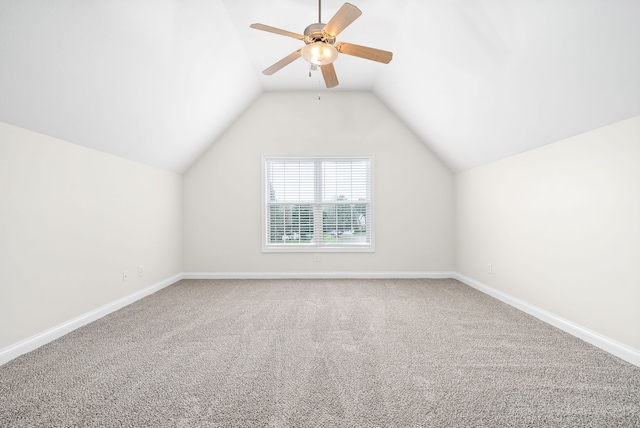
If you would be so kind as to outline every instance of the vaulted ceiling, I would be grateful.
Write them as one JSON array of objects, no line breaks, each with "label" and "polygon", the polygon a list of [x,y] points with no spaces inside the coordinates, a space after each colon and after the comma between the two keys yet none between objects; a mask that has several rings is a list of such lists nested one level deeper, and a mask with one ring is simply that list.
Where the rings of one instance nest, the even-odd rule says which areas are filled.
[{"label": "vaulted ceiling", "polygon": [[[255,21],[298,33],[318,18],[317,0],[1,0],[0,5],[0,121],[175,172],[184,172],[264,91],[298,91],[321,92],[325,98],[335,91],[372,91],[453,171],[461,171],[640,114],[640,0],[351,0],[364,14],[340,34],[339,40],[392,51],[395,58],[387,65],[341,54],[335,65],[340,85],[327,91],[318,72],[309,77],[309,65],[299,59],[270,77],[260,71],[302,46],[301,41],[248,28]],[[322,1],[322,18],[325,23],[345,3],[340,0]]]}]

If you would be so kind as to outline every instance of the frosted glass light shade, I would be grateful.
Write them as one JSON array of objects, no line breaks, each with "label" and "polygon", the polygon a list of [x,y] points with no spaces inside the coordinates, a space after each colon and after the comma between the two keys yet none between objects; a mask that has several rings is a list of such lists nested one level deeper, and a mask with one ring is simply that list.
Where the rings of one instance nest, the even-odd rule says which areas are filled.
[{"label": "frosted glass light shade", "polygon": [[301,49],[301,56],[311,64],[322,65],[328,64],[334,62],[338,56],[338,52],[335,47],[323,42],[316,42],[307,45]]}]

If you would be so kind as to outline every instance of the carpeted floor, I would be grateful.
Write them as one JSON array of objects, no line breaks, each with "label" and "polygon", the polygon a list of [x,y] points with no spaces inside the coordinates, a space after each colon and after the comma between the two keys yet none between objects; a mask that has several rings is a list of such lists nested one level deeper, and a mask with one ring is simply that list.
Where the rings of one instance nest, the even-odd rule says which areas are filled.
[{"label": "carpeted floor", "polygon": [[640,369],[454,280],[184,280],[0,367],[0,426],[81,427],[85,426],[118,427],[507,427],[640,427]]}]

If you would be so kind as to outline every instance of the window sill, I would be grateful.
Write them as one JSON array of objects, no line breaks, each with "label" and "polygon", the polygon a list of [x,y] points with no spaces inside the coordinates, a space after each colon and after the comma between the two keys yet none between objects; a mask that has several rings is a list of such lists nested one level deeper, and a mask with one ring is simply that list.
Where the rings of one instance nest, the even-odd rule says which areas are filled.
[{"label": "window sill", "polygon": [[275,247],[273,246],[261,249],[263,253],[330,253],[346,253],[359,252],[357,253],[368,252],[372,253],[376,250],[372,245],[362,246],[332,246],[328,245],[324,246],[307,246],[288,245]]}]

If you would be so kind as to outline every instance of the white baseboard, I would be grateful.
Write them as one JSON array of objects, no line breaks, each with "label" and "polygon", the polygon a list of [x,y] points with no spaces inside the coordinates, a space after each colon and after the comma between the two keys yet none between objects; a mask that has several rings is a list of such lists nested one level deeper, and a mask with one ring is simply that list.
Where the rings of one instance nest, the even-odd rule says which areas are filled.
[{"label": "white baseboard", "polygon": [[0,351],[0,366],[21,355],[31,351],[56,339],[76,329],[105,316],[134,302],[140,299],[156,292],[182,279],[183,274],[179,274],[138,291],[94,310],[33,336],[1,350]]},{"label": "white baseboard", "polygon": [[196,272],[184,273],[183,279],[389,279],[396,278],[400,279],[411,278],[454,278],[455,272],[445,271],[438,271],[430,272],[425,272],[261,272]]},{"label": "white baseboard", "polygon": [[574,323],[456,272],[450,271],[434,272],[282,272],[278,273],[202,272],[181,273],[66,322],[8,347],[0,350],[0,365],[56,339],[72,331],[183,279],[337,279],[341,278],[356,279],[452,278],[516,308],[589,343],[640,368],[640,351],[634,349]]},{"label": "white baseboard", "polygon": [[456,272],[453,277],[467,285],[499,300],[568,333],[636,366],[640,367],[640,351],[627,346],[609,338],[549,312],[509,295]]}]

